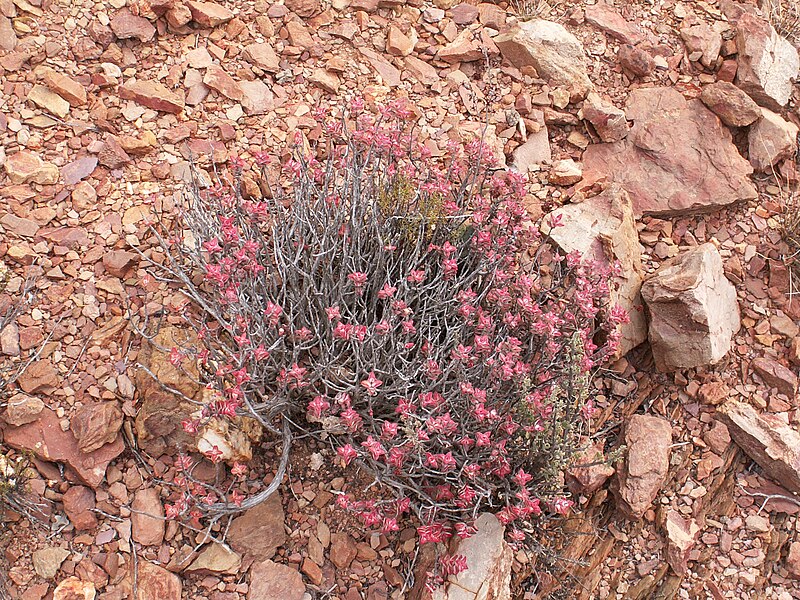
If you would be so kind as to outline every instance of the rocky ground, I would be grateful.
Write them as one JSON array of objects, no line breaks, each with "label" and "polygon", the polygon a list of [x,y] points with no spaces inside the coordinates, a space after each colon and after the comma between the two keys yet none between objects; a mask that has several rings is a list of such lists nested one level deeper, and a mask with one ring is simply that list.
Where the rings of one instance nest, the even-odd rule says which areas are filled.
[{"label": "rocky ground", "polygon": [[[800,598],[800,445],[797,371],[800,366],[800,301],[793,297],[781,224],[794,196],[798,124],[798,51],[772,27],[792,38],[788,7],[721,1],[458,3],[453,0],[269,0],[205,2],[182,0],[0,0],[0,259],[8,273],[0,304],[21,298],[31,277],[38,296],[0,334],[0,357],[9,368],[33,361],[8,391],[0,438],[12,462],[28,451],[36,471],[27,489],[44,526],[7,509],[0,568],[9,598],[200,599],[399,598],[413,594],[409,569],[420,555],[413,527],[388,537],[361,529],[335,509],[332,499],[341,489],[363,494],[370,478],[346,476],[330,464],[328,450],[311,444],[294,457],[282,493],[213,534],[226,546],[163,518],[175,459],[176,426],[186,408],[137,370],[138,362],[191,397],[202,393],[134,332],[159,319],[163,336],[176,335],[181,296],[164,291],[132,248],[152,254],[148,222],[170,212],[189,175],[192,156],[208,178],[232,156],[251,161],[257,151],[285,158],[296,133],[313,142],[321,132],[313,111],[359,95],[371,103],[407,96],[419,114],[420,134],[434,155],[443,155],[449,139],[466,140],[482,134],[509,166],[529,174],[530,212],[560,212],[564,226],[551,232],[556,243],[602,261],[620,260],[617,300],[631,311],[631,322],[622,332],[626,352],[596,383],[598,452],[626,444],[619,463],[576,470],[567,478],[581,509],[569,520],[563,562],[533,578],[521,553],[510,560],[499,530],[490,521],[466,553],[481,564],[470,570],[501,582],[493,596],[506,598],[509,567],[516,596],[559,597],[559,581],[579,598]],[[463,581],[448,588],[450,597],[472,597],[478,591]],[[256,492],[274,476],[254,468],[248,476]],[[250,440],[231,442],[230,452],[250,452]],[[247,193],[261,193],[251,179]]]}]

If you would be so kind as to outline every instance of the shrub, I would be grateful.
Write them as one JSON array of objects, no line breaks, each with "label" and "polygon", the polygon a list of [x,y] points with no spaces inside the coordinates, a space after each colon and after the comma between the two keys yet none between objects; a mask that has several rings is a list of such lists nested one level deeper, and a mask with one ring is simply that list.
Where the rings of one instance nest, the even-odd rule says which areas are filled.
[{"label": "shrub", "polygon": [[[523,205],[525,181],[520,174],[494,170],[494,159],[479,139],[463,147],[452,143],[447,161],[434,161],[412,134],[412,114],[400,104],[390,104],[374,116],[352,107],[358,118],[324,116],[327,138],[312,153],[298,154],[285,165],[286,187],[276,184],[271,198],[244,197],[240,188],[245,162],[232,159],[232,181],[207,190],[193,189],[170,231],[155,230],[167,254],[162,265],[192,302],[183,313],[203,341],[204,349],[174,348],[176,365],[189,353],[199,360],[219,396],[203,409],[202,418],[249,414],[273,432],[304,429],[329,442],[343,467],[355,462],[368,466],[395,497],[366,502],[340,495],[339,506],[358,513],[366,526],[396,531],[404,512],[418,517],[420,544],[470,536],[475,516],[488,509],[508,526],[511,542],[522,541],[542,513],[567,513],[572,502],[562,495],[560,475],[571,459],[575,441],[593,410],[587,387],[593,369],[616,345],[615,324],[625,317],[606,305],[608,273],[581,266],[578,255],[560,256],[528,219]],[[175,516],[193,508],[226,510],[243,502],[241,495],[215,491],[212,503],[187,493],[169,510]],[[442,557],[428,579],[432,587],[465,565],[458,557]],[[259,153],[254,157],[264,179],[269,158]],[[203,419],[184,423],[191,432],[200,429]]]}]

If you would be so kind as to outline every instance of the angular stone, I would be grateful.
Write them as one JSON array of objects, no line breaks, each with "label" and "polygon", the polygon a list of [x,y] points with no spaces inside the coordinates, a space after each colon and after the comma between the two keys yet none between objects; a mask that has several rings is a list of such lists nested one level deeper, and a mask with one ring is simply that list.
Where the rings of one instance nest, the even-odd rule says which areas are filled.
[{"label": "angular stone", "polygon": [[635,215],[647,214],[665,216],[713,210],[740,201],[758,197],[750,178],[752,167],[739,153],[732,141],[730,131],[720,123],[719,119],[698,100],[686,101],[680,93],[671,88],[639,88],[631,93],[626,115],[634,124],[625,140],[610,144],[593,144],[583,153],[584,181],[586,186],[603,179],[619,182],[630,193]]},{"label": "angular stone", "polygon": [[90,581],[85,581],[73,576],[66,579],[59,583],[53,593],[53,600],[95,600],[96,594],[96,589],[94,583]]},{"label": "angular stone", "polygon": [[185,3],[189,8],[193,20],[203,27],[212,28],[230,21],[236,15],[227,8],[213,2],[204,2],[191,0]]},{"label": "angular stone", "polygon": [[438,82],[440,78],[436,69],[428,63],[414,56],[407,56],[405,59],[405,68],[415,79],[424,85],[432,85]]},{"label": "angular stone", "polygon": [[91,210],[97,207],[97,196],[95,188],[88,182],[80,182],[72,192],[71,197],[73,208],[79,211]]},{"label": "angular stone", "polygon": [[579,117],[590,122],[603,142],[618,142],[626,137],[630,128],[624,111],[618,108],[609,102],[604,100],[594,92],[590,92],[584,102]]},{"label": "angular stone", "polygon": [[174,30],[178,30],[189,24],[192,19],[192,14],[190,9],[184,4],[178,4],[168,10],[165,15],[165,18],[169,26]]},{"label": "angular stone", "polygon": [[464,555],[468,568],[457,575],[448,577],[446,587],[447,597],[451,599],[473,597],[477,599],[511,600],[511,569],[513,561],[513,552],[504,539],[505,528],[493,514],[483,513],[475,521],[476,533],[466,539],[460,539],[452,553],[456,555]]},{"label": "angular stone", "polygon": [[17,325],[12,322],[4,327],[0,332],[0,351],[7,356],[19,356],[21,351],[19,329]]},{"label": "angular stone", "polygon": [[656,66],[654,58],[645,50],[637,46],[633,46],[629,44],[622,44],[618,50],[617,58],[625,74],[632,78],[642,78],[647,77],[652,74]]},{"label": "angular stone", "polygon": [[394,25],[390,25],[387,37],[386,46],[387,53],[396,56],[407,56],[413,52],[416,42],[403,33],[401,29]]},{"label": "angular stone", "polygon": [[124,8],[116,13],[110,20],[110,26],[115,35],[119,39],[137,39],[143,43],[151,41],[155,35],[156,31],[155,27],[146,19],[132,14],[130,10]]},{"label": "angular stone", "polygon": [[246,115],[258,115],[265,114],[272,110],[275,106],[274,95],[270,88],[261,80],[257,79],[253,81],[240,81],[238,85],[242,91],[243,95],[241,102],[242,107]]},{"label": "angular stone", "polygon": [[241,87],[238,84],[221,66],[214,64],[207,68],[206,72],[203,78],[203,83],[231,100],[238,101],[242,100],[243,94]]},{"label": "angular stone", "polygon": [[572,185],[582,180],[582,168],[580,163],[576,163],[573,159],[564,159],[555,162],[552,167],[548,176],[550,182],[557,185]]},{"label": "angular stone", "polygon": [[610,301],[612,305],[618,305],[628,313],[629,322],[619,325],[620,338],[617,356],[621,356],[647,339],[647,326],[640,293],[644,272],[641,260],[641,250],[630,198],[620,186],[612,184],[599,195],[576,204],[568,204],[554,211],[552,217],[561,220],[562,226],[551,229],[543,222],[543,229],[565,253],[576,251],[581,254],[583,264],[590,265],[595,262],[610,268],[616,261],[621,266],[621,274],[612,278]]},{"label": "angular stone", "polygon": [[748,154],[750,162],[757,172],[770,172],[775,165],[786,158],[793,157],[797,150],[797,140],[798,128],[794,123],[784,120],[781,116],[766,109],[761,109],[762,118],[754,123],[748,133]]},{"label": "angular stone", "polygon": [[53,91],[63,98],[73,107],[81,106],[87,104],[87,94],[83,85],[76,81],[50,68],[46,68],[41,71],[44,81],[49,89]]},{"label": "angular stone", "polygon": [[633,414],[626,425],[623,442],[626,448],[626,459],[618,469],[612,490],[617,500],[617,507],[625,517],[633,520],[641,518],[650,507],[665,481],[668,471],[672,439],[671,424],[667,421],[657,417]]},{"label": "angular stone", "polygon": [[339,569],[347,569],[356,557],[357,550],[355,541],[349,534],[336,532],[331,535],[331,546],[329,552],[329,557],[332,563]]},{"label": "angular stone", "polygon": [[5,410],[2,415],[3,420],[10,425],[15,426],[21,426],[35,421],[44,408],[44,403],[41,399],[21,393],[17,393],[8,399]]},{"label": "angular stone", "polygon": [[29,394],[43,393],[47,394],[55,390],[59,383],[58,372],[49,360],[39,360],[29,365],[17,380],[17,383],[22,390]]},{"label": "angular stone", "polygon": [[777,416],[769,413],[760,414],[749,404],[734,399],[721,406],[717,413],[718,417],[727,427],[734,442],[753,460],[761,467],[766,475],[795,494],[800,494],[800,433]]},{"label": "angular stone", "polygon": [[794,400],[797,392],[798,384],[798,378],[791,370],[775,360],[768,357],[760,357],[753,360],[751,364],[753,369],[767,385],[778,390],[782,394],[786,395],[790,399]]},{"label": "angular stone", "polygon": [[100,164],[111,169],[120,169],[133,160],[122,147],[117,137],[109,134],[105,136],[104,141],[97,156]]},{"label": "angular stone", "polygon": [[50,408],[44,408],[36,421],[17,427],[7,426],[4,431],[4,440],[7,445],[14,448],[33,452],[38,458],[51,462],[63,462],[73,469],[78,478],[90,487],[95,488],[103,481],[108,464],[124,450],[124,443],[120,435],[113,443],[108,444],[93,452],[87,453],[81,452],[75,439],[71,432],[62,430],[60,420]]},{"label": "angular stone", "polygon": [[154,487],[137,490],[131,505],[131,530],[133,540],[145,546],[158,546],[163,542],[165,533],[164,509],[158,492]]},{"label": "angular stone", "polygon": [[743,91],[731,83],[723,80],[704,86],[700,97],[701,101],[711,110],[727,125],[733,127],[743,127],[751,124],[761,117],[761,110],[754,100]]},{"label": "angular stone", "polygon": [[696,543],[702,528],[695,519],[688,519],[676,510],[669,510],[666,517],[665,528],[667,535],[667,561],[677,575],[682,576],[687,573],[689,556]]},{"label": "angular stone", "polygon": [[714,69],[722,47],[722,37],[720,33],[706,23],[698,23],[698,24],[682,28],[680,31],[680,35],[683,40],[690,55],[695,53],[700,55],[699,62],[705,67],[709,69]]},{"label": "angular stone", "polygon": [[197,557],[185,570],[186,573],[201,575],[217,573],[238,574],[242,564],[242,559],[239,555],[220,543],[211,543],[204,547],[200,552]]},{"label": "angular stone", "polygon": [[34,568],[37,574],[44,579],[54,579],[56,576],[62,564],[71,553],[70,551],[62,548],[54,547],[49,548],[45,548],[34,551],[31,556]]},{"label": "angular stone", "polygon": [[29,101],[50,113],[63,119],[69,114],[70,104],[60,96],[45,86],[37,84],[29,92],[27,98]]},{"label": "angular stone", "polygon": [[116,277],[124,277],[131,267],[138,263],[140,255],[136,253],[120,250],[113,250],[104,254],[102,262],[108,273]]},{"label": "angular stone", "polygon": [[[182,586],[181,579],[175,574],[168,571],[162,567],[140,558],[137,562],[137,595],[133,596],[132,567],[124,582],[124,587],[128,590],[128,596],[123,596],[134,600],[181,600],[182,594]],[[129,562],[133,565],[133,561]]]},{"label": "angular stone", "polygon": [[243,52],[243,57],[256,66],[270,73],[277,73],[280,71],[279,58],[270,44],[264,43],[253,43],[244,47]]},{"label": "angular stone", "polygon": [[93,530],[97,527],[98,521],[96,516],[93,510],[96,504],[96,500],[94,492],[89,488],[82,486],[71,486],[63,496],[62,501],[64,505],[64,511],[72,524],[77,531],[86,530]]},{"label": "angular stone", "polygon": [[13,27],[11,20],[0,14],[0,49],[9,52],[13,51],[17,45],[18,39]]},{"label": "angular stone", "polygon": [[8,213],[1,218],[0,219],[0,223],[7,232],[18,236],[31,238],[35,237],[39,230],[39,226],[32,220],[18,217],[12,213]]},{"label": "angular stone", "polygon": [[46,162],[41,159],[34,153],[28,150],[21,150],[7,157],[3,166],[11,182],[15,184],[20,184],[33,182],[44,185],[53,185],[58,181],[59,173],[58,169],[55,165]]},{"label": "angular stone", "polygon": [[589,23],[608,33],[612,37],[626,44],[631,44],[635,45],[641,42],[645,39],[644,33],[640,27],[634,23],[626,20],[615,10],[603,2],[599,2],[593,5],[587,5],[584,10],[585,14],[585,20]]},{"label": "angular stone", "polygon": [[360,47],[359,52],[366,57],[373,69],[380,77],[383,83],[390,87],[397,87],[402,83],[401,73],[393,64],[388,61],[380,54],[366,47]]},{"label": "angular stone", "polygon": [[532,166],[548,162],[552,159],[547,127],[543,124],[538,132],[528,133],[528,138],[526,142],[515,149],[513,153],[513,163],[514,169],[524,174],[528,172]]},{"label": "angular stone", "polygon": [[271,558],[278,547],[284,544],[287,538],[284,527],[284,513],[279,494],[276,492],[265,501],[253,508],[249,509],[232,521],[227,540],[233,549],[239,553],[260,560]]},{"label": "angular stone", "polygon": [[794,80],[797,76],[800,69],[800,60],[797,49],[785,39],[778,35],[773,26],[765,20],[751,13],[745,13],[739,18],[736,28],[736,44],[738,52],[738,66],[735,83],[761,105],[775,111],[786,105],[791,95]]},{"label": "angular stone", "polygon": [[134,101],[148,108],[155,110],[177,114],[183,111],[185,104],[184,97],[178,93],[170,90],[162,84],[155,81],[129,81],[118,90],[121,98]]},{"label": "angular stone", "polygon": [[314,70],[309,78],[309,82],[321,88],[329,93],[334,94],[338,91],[340,84],[340,79],[336,74],[323,68],[318,68]]},{"label": "angular stone", "polygon": [[515,26],[510,30],[495,37],[494,41],[503,56],[519,69],[528,66],[533,67],[541,78],[545,79],[553,87],[566,87],[570,92],[571,101],[575,102],[583,99],[594,88],[587,74],[584,49],[580,41],[560,24],[539,19],[531,19]]},{"label": "angular stone", "polygon": [[250,570],[250,585],[247,596],[247,600],[302,600],[306,592],[306,588],[302,580],[302,575],[296,570],[284,565],[276,563],[270,560],[254,563]]},{"label": "angular stone", "polygon": [[644,282],[641,292],[650,314],[649,337],[656,366],[661,372],[710,365],[719,362],[729,351],[733,336],[740,328],[739,308],[735,289],[725,276],[721,257],[713,244],[707,243],[685,252],[663,263],[659,269]]},{"label": "angular stone", "polygon": [[566,484],[571,492],[576,495],[590,495],[602,487],[609,477],[615,473],[615,468],[605,462],[606,458],[603,451],[604,443],[601,439],[593,443],[590,443],[576,454],[573,464],[568,470],[565,475]]},{"label": "angular stone", "polygon": [[287,0],[283,3],[288,9],[297,15],[304,18],[310,18],[321,12],[321,6],[319,0]]},{"label": "angular stone", "polygon": [[789,577],[796,580],[800,580],[800,541],[795,541],[790,544],[785,563],[785,568],[787,569]]},{"label": "angular stone", "polygon": [[61,175],[66,185],[74,185],[89,176],[94,170],[98,163],[97,156],[84,156],[73,161],[61,168]]},{"label": "angular stone", "polygon": [[78,409],[70,421],[70,428],[78,442],[78,446],[82,452],[91,452],[103,446],[116,440],[122,425],[123,415],[116,401],[96,402],[87,404]]}]

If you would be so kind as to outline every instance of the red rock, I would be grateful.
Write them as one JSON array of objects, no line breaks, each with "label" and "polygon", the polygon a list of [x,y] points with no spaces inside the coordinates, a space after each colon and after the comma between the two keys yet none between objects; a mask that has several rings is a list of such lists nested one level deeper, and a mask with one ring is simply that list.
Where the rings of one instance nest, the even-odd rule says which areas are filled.
[{"label": "red rock", "polygon": [[479,9],[477,7],[465,2],[455,5],[451,10],[451,17],[457,25],[468,25],[473,23],[478,20],[480,13]]},{"label": "red rock", "polygon": [[722,45],[722,38],[721,34],[706,23],[698,23],[698,24],[682,28],[680,34],[690,55],[694,61],[694,55],[699,55],[698,62],[708,69],[715,69]]},{"label": "red rock", "polygon": [[283,3],[288,9],[297,15],[304,18],[312,17],[320,12],[321,12],[321,6],[319,0],[287,0]]},{"label": "red rock", "polygon": [[165,533],[164,509],[158,491],[153,488],[145,488],[137,491],[131,504],[131,528],[133,540],[145,546],[158,546],[163,542]]},{"label": "red rock", "polygon": [[340,84],[340,80],[337,75],[323,68],[318,68],[314,70],[309,78],[309,82],[320,87],[329,93],[334,94],[338,91]]},{"label": "red rock", "polygon": [[[137,562],[137,593],[135,597],[131,595],[125,597],[134,600],[181,600],[182,594],[181,578],[161,567],[141,558]],[[131,593],[133,586],[132,577],[133,569],[132,567],[124,582],[127,590]],[[129,562],[133,565],[133,561]]]},{"label": "red rock", "polygon": [[[714,210],[735,202],[754,198],[758,195],[749,177],[753,168],[739,153],[727,128],[698,99],[687,101],[674,88],[639,88],[630,93],[626,115],[634,124],[625,140],[616,143],[590,145],[583,154],[584,183],[587,187],[602,179],[610,179],[623,185],[631,197],[636,215],[647,214],[663,216]],[[676,153],[673,148],[685,148],[684,152]]]},{"label": "red rock", "polygon": [[8,232],[21,237],[26,237],[33,238],[39,232],[39,226],[32,220],[18,217],[11,213],[6,213],[0,220],[0,225]]},{"label": "red rock", "polygon": [[664,262],[656,272],[647,278],[642,286],[641,293],[650,313],[649,337],[656,366],[661,372],[710,365],[719,362],[729,352],[733,336],[740,328],[739,307],[735,288],[725,277],[721,256],[713,244],[705,243]]},{"label": "red rock", "polygon": [[788,103],[793,87],[793,82],[800,69],[800,61],[796,48],[784,38],[780,37],[769,22],[751,13],[745,13],[739,19],[736,26],[736,46],[738,53],[738,65],[736,79],[736,84],[761,105],[777,112]]},{"label": "red rock", "polygon": [[752,459],[761,467],[766,475],[795,494],[800,494],[800,433],[775,415],[767,413],[759,414],[751,405],[732,399],[719,408],[717,415],[727,427],[733,441]]},{"label": "red rock", "polygon": [[44,404],[41,399],[21,393],[16,393],[7,400],[6,407],[2,415],[2,419],[11,426],[21,426],[35,421],[44,408]]},{"label": "red rock", "polygon": [[336,532],[331,535],[331,544],[329,552],[329,557],[332,563],[339,569],[347,569],[355,558],[357,554],[357,549],[355,541],[350,535]]},{"label": "red rock", "polygon": [[70,428],[78,442],[78,446],[82,452],[91,452],[98,449],[104,445],[113,442],[117,437],[121,428],[123,417],[122,412],[115,401],[109,402],[95,402],[87,404],[78,409],[71,419]]},{"label": "red rock", "polygon": [[389,62],[380,54],[366,47],[360,47],[358,51],[365,56],[373,68],[380,76],[384,84],[391,87],[395,87],[399,86],[402,80],[400,71]]},{"label": "red rock", "polygon": [[405,68],[415,79],[424,85],[429,86],[438,82],[440,78],[436,69],[428,63],[414,56],[407,56],[405,59]]},{"label": "red rock", "polygon": [[45,408],[36,421],[17,427],[7,426],[4,431],[4,441],[8,446],[21,450],[31,451],[38,457],[49,462],[62,462],[71,467],[80,480],[94,489],[103,481],[108,464],[124,450],[124,444],[120,435],[113,443],[105,445],[96,451],[88,453],[81,452],[72,433],[61,429],[60,420],[51,409]]},{"label": "red rock", "polygon": [[132,160],[122,147],[117,137],[112,135],[107,135],[104,140],[102,147],[98,155],[98,159],[100,164],[111,169],[120,169]]},{"label": "red rock", "polygon": [[323,574],[321,568],[313,561],[306,557],[303,561],[301,569],[304,574],[308,577],[312,584],[319,586],[323,580]]},{"label": "red rock", "polygon": [[644,49],[627,44],[620,45],[617,57],[621,67],[628,74],[633,78],[643,78],[649,76],[655,70],[655,62],[652,56]]},{"label": "red rock", "polygon": [[269,87],[259,79],[252,81],[242,81],[238,84],[242,91],[243,97],[241,101],[242,107],[246,115],[256,115],[265,114],[272,110],[275,106],[274,95]]},{"label": "red rock", "polygon": [[797,392],[798,384],[798,378],[791,370],[775,360],[768,357],[760,357],[753,360],[751,364],[753,369],[767,385],[774,388],[791,399],[794,399]]},{"label": "red rock", "polygon": [[306,590],[301,574],[296,570],[284,565],[269,560],[254,563],[250,571],[250,586],[248,591],[247,600],[302,600]]},{"label": "red rock", "polygon": [[69,102],[70,106],[77,107],[87,104],[87,94],[85,88],[78,82],[66,76],[48,68],[43,70],[43,78],[48,87],[60,96]]},{"label": "red rock", "polygon": [[695,519],[687,519],[676,510],[669,510],[666,517],[665,529],[667,533],[667,561],[677,575],[684,576],[687,572],[689,555],[696,543],[702,529]]},{"label": "red rock", "polygon": [[603,451],[604,444],[601,439],[589,445],[575,456],[574,462],[565,475],[567,486],[573,494],[589,495],[601,488],[608,478],[614,474],[615,470],[611,465],[605,462],[606,458]]},{"label": "red rock", "polygon": [[4,16],[0,14],[0,49],[9,52],[13,51],[17,44],[18,39],[10,20]]},{"label": "red rock", "polygon": [[64,494],[62,498],[65,513],[77,531],[86,530],[93,530],[97,527],[98,521],[93,509],[95,508],[95,493],[90,489],[83,486],[71,486]]},{"label": "red rock", "polygon": [[116,277],[122,278],[134,265],[138,264],[140,255],[136,253],[119,250],[113,250],[106,253],[103,257],[103,263],[108,273]]},{"label": "red rock", "polygon": [[789,577],[796,580],[800,580],[800,541],[795,541],[790,544],[785,563],[785,567],[788,571]]},{"label": "red rock", "polygon": [[192,19],[197,23],[203,27],[212,28],[230,21],[234,17],[234,13],[227,8],[213,2],[192,1],[185,2],[191,12]]},{"label": "red rock", "polygon": [[243,52],[244,58],[256,66],[270,73],[276,73],[280,71],[279,59],[272,46],[266,43],[253,43],[244,47]]},{"label": "red rock", "polygon": [[97,157],[89,155],[74,160],[61,168],[61,175],[66,185],[73,185],[88,177],[94,170],[98,163]]},{"label": "red rock", "polygon": [[12,154],[7,157],[3,166],[11,182],[17,184],[27,183],[32,182],[44,185],[50,185],[54,184],[58,181],[59,171],[55,165],[46,162],[30,150],[21,150]]},{"label": "red rock", "polygon": [[178,114],[183,111],[185,104],[184,97],[178,93],[170,90],[160,83],[153,81],[130,81],[120,88],[120,97],[124,99],[132,100],[151,109]]},{"label": "red rock", "polygon": [[616,142],[625,138],[630,128],[625,113],[610,102],[603,99],[597,94],[593,92],[588,95],[582,106],[580,117],[590,122],[601,139],[605,142]]},{"label": "red rock", "polygon": [[187,25],[192,19],[192,14],[190,9],[183,4],[179,4],[166,11],[165,18],[169,26],[174,29],[179,29]]},{"label": "red rock", "polygon": [[413,52],[415,45],[415,41],[402,32],[398,27],[391,25],[388,32],[386,44],[386,51],[390,54],[396,56],[407,56]]},{"label": "red rock", "polygon": [[761,117],[761,110],[755,102],[743,91],[731,83],[719,81],[703,88],[700,98],[707,107],[711,110],[727,125],[733,127],[740,127],[750,125]]},{"label": "red rock", "polygon": [[242,100],[243,96],[242,90],[236,81],[219,65],[211,65],[207,69],[202,82],[210,88],[215,90],[231,100],[238,101]]},{"label": "red rock", "polygon": [[31,364],[18,379],[17,383],[22,390],[29,394],[44,393],[50,393],[58,387],[59,383],[59,379],[58,372],[49,360],[38,360]]},{"label": "red rock", "polygon": [[585,5],[585,21],[608,33],[612,37],[626,44],[636,45],[645,39],[644,33],[639,26],[626,20],[615,10],[603,2],[599,2],[593,5]]},{"label": "red rock", "polygon": [[748,155],[750,162],[756,171],[770,173],[775,165],[786,158],[793,157],[797,150],[797,141],[798,127],[793,123],[784,119],[779,115],[768,110],[761,108],[761,118],[752,125],[748,133]]},{"label": "red rock", "polygon": [[625,429],[623,442],[626,448],[626,459],[617,471],[617,475],[611,488],[617,500],[617,507],[624,516],[630,519],[640,519],[648,509],[663,485],[668,472],[672,440],[671,424],[665,420],[657,417],[635,414],[630,417]]},{"label": "red rock", "polygon": [[484,49],[478,36],[475,32],[469,29],[465,29],[451,42],[441,48],[437,54],[438,59],[449,63],[466,62],[476,61],[483,58],[484,54]]},{"label": "red rock", "polygon": [[134,15],[127,9],[122,9],[111,18],[110,27],[118,39],[129,39],[134,38],[143,43],[148,42],[153,39],[156,32],[155,28],[147,19]]},{"label": "red rock", "polygon": [[233,520],[229,529],[227,539],[232,548],[242,555],[254,557],[257,561],[272,558],[277,548],[285,543],[286,537],[284,526],[284,513],[279,493],[273,493],[267,500],[248,510]]},{"label": "red rock", "polygon": [[69,577],[61,582],[55,589],[53,593],[53,600],[94,600],[96,596],[96,590],[94,584],[88,581],[83,581],[76,577]]}]

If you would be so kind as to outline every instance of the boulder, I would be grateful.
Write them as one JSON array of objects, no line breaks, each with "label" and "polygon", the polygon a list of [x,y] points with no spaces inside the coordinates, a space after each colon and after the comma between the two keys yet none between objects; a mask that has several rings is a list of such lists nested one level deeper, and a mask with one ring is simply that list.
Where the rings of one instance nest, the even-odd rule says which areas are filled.
[{"label": "boulder", "polygon": [[770,172],[775,165],[784,159],[794,156],[797,150],[797,140],[798,128],[794,123],[785,120],[779,115],[763,107],[761,111],[762,116],[750,129],[748,133],[748,154],[750,162],[757,172]]},{"label": "boulder", "polygon": [[665,481],[668,471],[672,439],[671,424],[667,421],[658,417],[635,414],[629,418],[622,443],[626,446],[625,460],[619,468],[611,488],[617,500],[618,509],[626,517],[633,520],[641,518],[649,508]]},{"label": "boulder", "polygon": [[584,182],[587,186],[604,179],[620,182],[630,195],[636,217],[643,214],[666,216],[714,210],[733,203],[758,197],[750,178],[752,167],[739,153],[732,141],[731,133],[697,98],[687,102],[680,93],[671,88],[639,88],[630,93],[626,116],[635,123],[626,138],[620,142],[590,145],[583,154]]},{"label": "boulder", "polygon": [[761,110],[755,101],[743,91],[732,83],[724,81],[718,81],[704,87],[700,97],[701,101],[711,110],[727,125],[733,127],[741,127],[749,125],[761,118]]},{"label": "boulder", "polygon": [[268,559],[273,557],[277,548],[285,543],[287,537],[284,527],[284,512],[279,494],[276,492],[263,502],[254,507],[249,509],[232,521],[227,536],[227,541],[236,552],[260,560]]},{"label": "boulder", "polygon": [[532,19],[518,24],[507,31],[495,37],[494,41],[503,56],[518,68],[533,67],[541,78],[546,80],[553,87],[563,87],[569,90],[571,101],[575,102],[584,99],[593,88],[587,73],[584,49],[580,41],[560,24],[540,19]]},{"label": "boulder", "polygon": [[775,111],[786,105],[791,95],[794,80],[797,76],[800,69],[800,60],[797,49],[789,42],[778,34],[772,25],[764,19],[748,12],[739,17],[736,28],[736,44],[738,52],[738,66],[735,83],[761,105]]},{"label": "boulder", "polygon": [[715,246],[709,242],[683,253],[663,263],[659,269],[644,282],[641,292],[650,316],[649,337],[656,366],[661,372],[716,364],[729,351],[733,336],[740,328],[739,308],[734,286],[726,279],[722,260]]},{"label": "boulder", "polygon": [[718,417],[727,427],[733,441],[753,460],[761,467],[766,475],[793,493],[800,494],[800,433],[777,416],[768,413],[760,414],[749,404],[735,400],[731,400],[722,405],[717,412]]},{"label": "boulder", "polygon": [[246,600],[302,600],[306,591],[301,574],[296,569],[268,560],[254,563],[250,571],[250,584]]},{"label": "boulder", "polygon": [[641,260],[641,250],[629,195],[618,185],[612,184],[599,195],[576,204],[568,204],[552,212],[552,216],[563,224],[552,229],[544,222],[542,226],[543,230],[566,253],[578,251],[584,264],[591,264],[596,261],[609,268],[614,262],[620,262],[621,274],[613,277],[610,299],[612,305],[616,304],[627,311],[630,322],[619,325],[620,343],[617,353],[620,357],[647,339],[647,329],[640,290],[644,273]]},{"label": "boulder", "polygon": [[584,102],[578,117],[590,122],[603,142],[616,142],[625,138],[630,130],[625,112],[602,98],[596,92],[590,92]]}]

